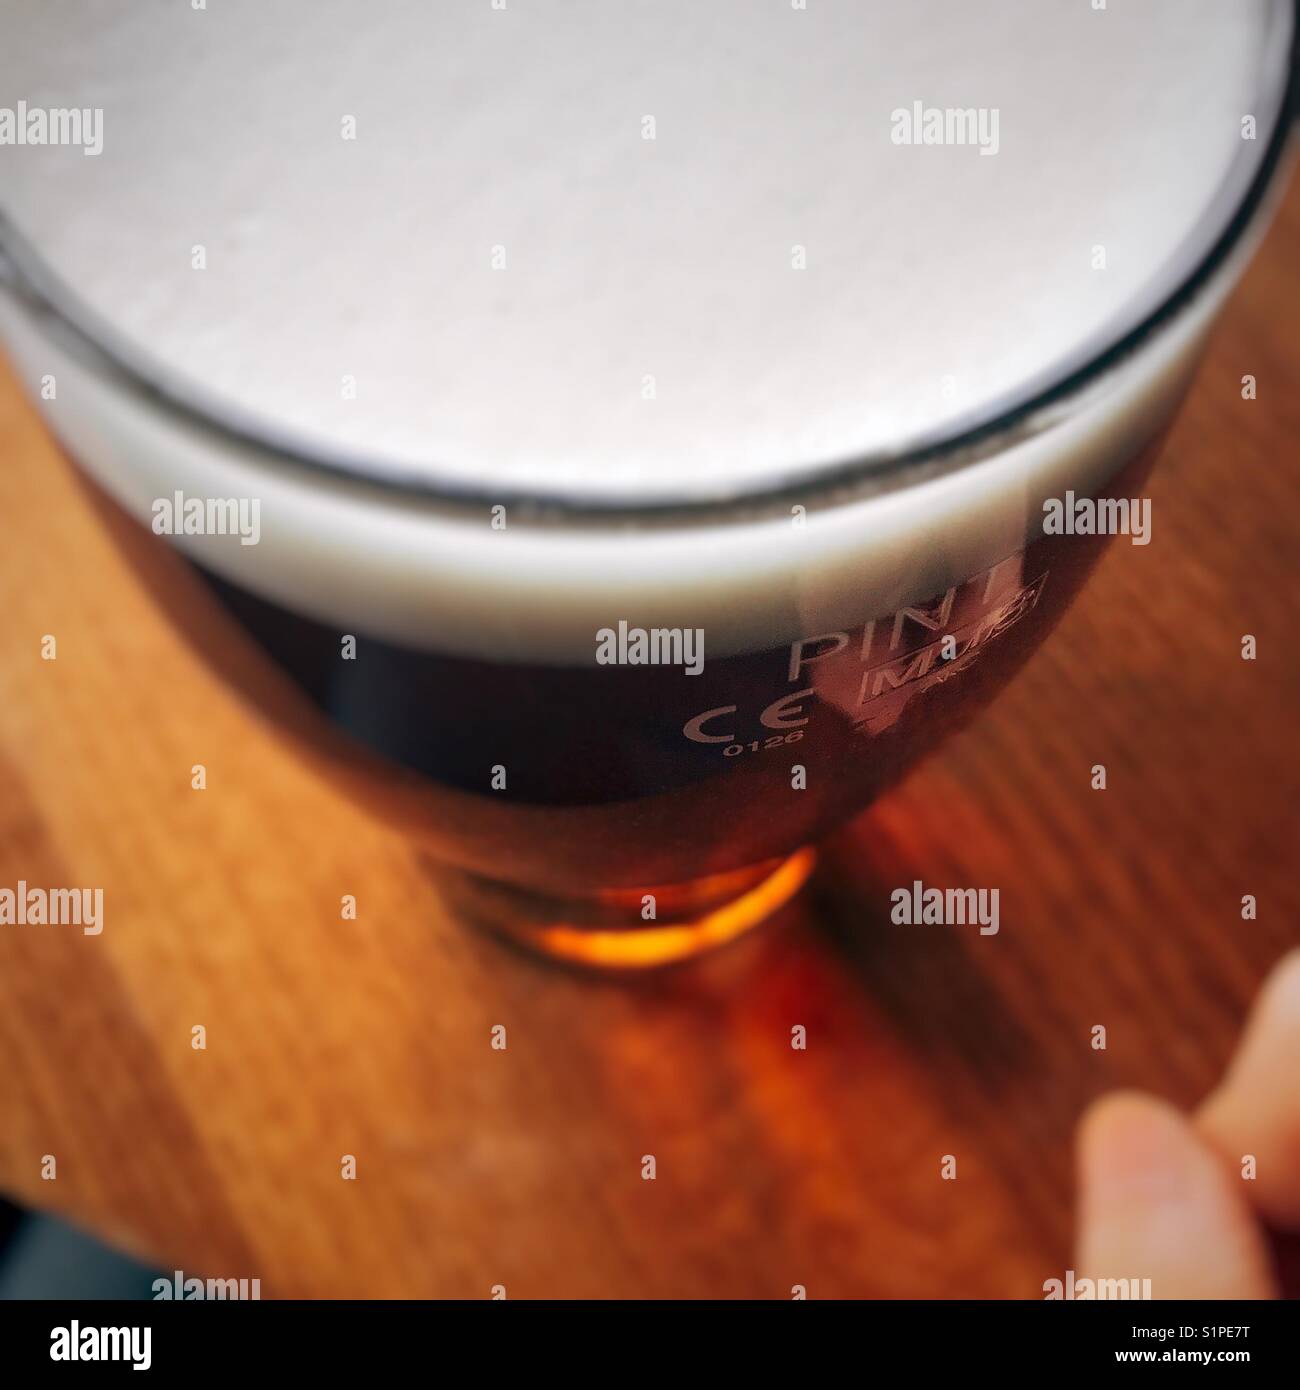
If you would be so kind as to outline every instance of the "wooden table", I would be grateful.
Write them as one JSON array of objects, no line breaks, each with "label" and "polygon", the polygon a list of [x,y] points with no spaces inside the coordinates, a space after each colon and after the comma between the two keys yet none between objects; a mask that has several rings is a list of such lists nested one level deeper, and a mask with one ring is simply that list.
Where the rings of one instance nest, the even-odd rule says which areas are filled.
[{"label": "wooden table", "polygon": [[[989,712],[829,847],[814,891],[768,932],[694,966],[628,984],[550,970],[455,925],[418,854],[319,780],[201,661],[119,555],[86,493],[6,373],[0,385],[0,884],[103,884],[113,919],[103,935],[0,927],[0,1186],[25,1203],[57,1211],[171,1271],[262,1279],[265,1296],[551,1296],[782,1297],[802,1283],[811,1296],[1032,1296],[1071,1263],[1071,1131],[1085,1102],[1108,1088],[1135,1084],[1192,1104],[1218,1076],[1253,990],[1299,932],[1297,488],[1300,183],[1221,325],[1153,484],[1154,539],[1146,551],[1116,545],[1064,624]],[[913,881],[1003,885],[998,936],[887,926],[888,886]],[[208,765],[208,793],[190,791],[189,768]],[[340,921],[341,894],[357,895],[359,920]],[[958,1181],[940,1181],[942,1155],[957,1155]],[[57,661],[39,659],[45,633],[58,636]],[[1110,786],[1092,791],[1088,769],[1101,762]],[[792,1025],[807,1026],[807,1051],[790,1049]],[[1241,660],[1244,633],[1257,636],[1258,660]],[[1258,400],[1242,401],[1244,373],[1257,376]],[[656,1155],[657,1180],[641,1180],[642,1155]],[[1245,893],[1258,897],[1258,920],[1241,919]],[[495,1024],[507,1026],[507,1050],[489,1046]],[[1106,1051],[1090,1046],[1095,1023],[1108,1028]],[[44,1154],[57,1157],[57,1180],[41,1179]]]}]

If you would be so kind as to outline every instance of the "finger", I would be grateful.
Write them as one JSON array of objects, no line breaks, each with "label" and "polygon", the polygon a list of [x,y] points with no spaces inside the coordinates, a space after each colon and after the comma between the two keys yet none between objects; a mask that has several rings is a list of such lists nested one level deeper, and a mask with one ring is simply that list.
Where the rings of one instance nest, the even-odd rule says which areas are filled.
[{"label": "finger", "polygon": [[1079,1274],[1086,1278],[1150,1280],[1151,1298],[1272,1298],[1276,1290],[1267,1251],[1254,1215],[1218,1157],[1199,1137],[1187,1119],[1166,1103],[1135,1093],[1121,1093],[1099,1100],[1083,1118],[1077,1143],[1080,1183]]},{"label": "finger", "polygon": [[1196,1121],[1199,1131],[1242,1177],[1243,1194],[1269,1222],[1286,1230],[1300,1230],[1300,951],[1293,951],[1277,965],[1258,996],[1225,1079],[1200,1108]]}]

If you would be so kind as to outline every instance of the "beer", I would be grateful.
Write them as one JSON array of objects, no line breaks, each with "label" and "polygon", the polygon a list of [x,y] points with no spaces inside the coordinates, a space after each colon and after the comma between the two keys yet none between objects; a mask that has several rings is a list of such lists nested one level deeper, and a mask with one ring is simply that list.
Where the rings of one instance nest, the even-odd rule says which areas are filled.
[{"label": "beer", "polygon": [[212,597],[202,637],[217,652],[249,636],[296,693],[255,677],[249,690],[363,799],[430,848],[467,915],[571,960],[634,966],[687,956],[762,920],[806,878],[817,838],[861,809],[989,700],[1048,634],[1108,539],[1047,524],[1069,501],[1135,503],[1209,325],[1245,260],[1281,158],[1290,72],[1291,6],[1182,0],[1107,11],[1045,3],[773,6],[540,4],[481,14],[419,6],[335,3],[227,6],[206,17],[107,5],[79,19],[15,8],[0,81],[23,72],[79,112],[101,146],[3,145],[0,330],[52,425],[94,482],[135,520],[127,545],[153,573],[161,545],[176,546]]}]

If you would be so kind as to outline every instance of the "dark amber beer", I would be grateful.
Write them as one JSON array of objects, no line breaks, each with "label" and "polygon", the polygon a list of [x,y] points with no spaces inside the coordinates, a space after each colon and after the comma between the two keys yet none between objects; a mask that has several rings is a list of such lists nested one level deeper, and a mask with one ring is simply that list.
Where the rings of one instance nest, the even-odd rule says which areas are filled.
[{"label": "dark amber beer", "polygon": [[[221,672],[260,702],[304,752],[428,849],[465,916],[564,959],[621,967],[673,961],[729,939],[774,912],[807,878],[818,838],[862,809],[996,694],[1063,614],[1121,517],[1148,517],[1145,477],[1215,315],[1245,263],[1282,165],[1293,73],[1294,6],[1275,0],[1163,0],[1104,9],[1031,0],[812,5],[531,3],[502,10],[334,0],[266,6],[230,0],[205,18],[109,2],[84,13],[0,3],[8,34],[0,74],[88,115],[42,128],[98,131],[100,144],[0,143],[0,328],[34,398],[102,497],[109,522]],[[1144,535],[1124,525],[1122,564],[1145,564]],[[1101,500],[1107,525],[1072,524]]]}]

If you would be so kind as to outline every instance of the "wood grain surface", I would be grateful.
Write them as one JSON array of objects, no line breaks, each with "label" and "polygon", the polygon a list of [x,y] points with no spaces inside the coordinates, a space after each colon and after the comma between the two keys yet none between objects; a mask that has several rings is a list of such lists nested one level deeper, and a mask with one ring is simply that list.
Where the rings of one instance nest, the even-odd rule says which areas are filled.
[{"label": "wood grain surface", "polygon": [[[429,868],[401,837],[369,820],[290,749],[185,640],[183,601],[165,613],[7,371],[0,379],[0,884],[103,885],[110,923],[99,937],[59,928],[0,927],[0,1186],[20,1202],[56,1211],[170,1271],[262,1279],[264,1296],[511,1296],[779,1297],[803,1283],[811,1296],[1035,1296],[1071,1263],[1072,1129],[1086,1101],[1111,1087],[1139,1085],[1190,1105],[1218,1076],[1258,981],[1299,935],[1297,703],[1300,186],[1295,187],[1226,314],[1153,479],[1153,543],[1114,546],[1064,624],[989,711],[828,846],[811,891],[767,931],[703,962],[634,982],[595,980],[533,962],[450,921]],[[889,888],[912,882],[1002,885],[1000,934],[889,926]],[[208,766],[208,791],[190,790],[192,763]],[[357,895],[359,920],[339,920],[343,893]],[[958,1180],[940,1180],[942,1155],[957,1156]],[[1104,793],[1089,787],[1094,763],[1109,769]],[[807,1026],[807,1051],[791,1050],[792,1025]],[[43,635],[57,636],[57,661],[40,659]],[[1258,660],[1241,660],[1245,633],[1258,638]],[[1241,399],[1245,373],[1258,378],[1258,400]],[[641,1180],[644,1154],[656,1155],[657,1180]],[[1258,897],[1258,920],[1241,918],[1246,893]],[[1096,1023],[1109,1030],[1105,1052],[1089,1044]]]}]

